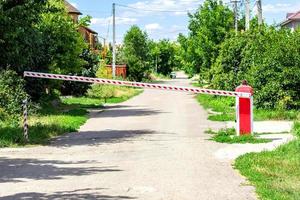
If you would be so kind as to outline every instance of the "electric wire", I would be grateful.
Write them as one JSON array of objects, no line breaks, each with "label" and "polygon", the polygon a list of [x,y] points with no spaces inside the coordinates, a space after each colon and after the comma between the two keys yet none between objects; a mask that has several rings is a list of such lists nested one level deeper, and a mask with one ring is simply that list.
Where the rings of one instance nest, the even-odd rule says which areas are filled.
[{"label": "electric wire", "polygon": [[183,10],[164,10],[150,9],[146,9],[135,7],[125,5],[121,4],[116,4],[117,6],[122,7],[128,8],[136,11],[138,10],[150,12],[155,12],[170,13],[184,13],[194,11],[198,10],[197,9]]}]

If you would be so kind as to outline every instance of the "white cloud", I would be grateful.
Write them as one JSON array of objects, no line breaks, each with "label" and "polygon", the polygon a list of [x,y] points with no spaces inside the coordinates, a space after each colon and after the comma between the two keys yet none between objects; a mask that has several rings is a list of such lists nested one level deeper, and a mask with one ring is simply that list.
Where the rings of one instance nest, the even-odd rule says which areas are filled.
[{"label": "white cloud", "polygon": [[[116,24],[119,25],[132,25],[136,23],[139,20],[135,18],[121,17],[117,17],[115,18],[116,20]],[[111,24],[113,19],[111,18],[113,17],[108,17],[106,18],[93,18],[91,19],[91,23],[92,25],[96,25],[105,26]]]},{"label": "white cloud", "polygon": [[147,32],[152,32],[153,31],[162,29],[161,25],[157,23],[151,23],[153,24],[149,24],[145,25],[145,28]]},{"label": "white cloud", "polygon": [[70,4],[76,8],[78,8],[78,4],[76,3],[70,2]]},{"label": "white cloud", "polygon": [[[150,15],[154,13],[159,14],[168,14],[168,13],[172,15],[186,15],[188,11],[193,11],[198,8],[199,4],[200,4],[204,1],[202,0],[152,0],[148,1],[141,1],[131,4],[127,5],[130,7],[135,8],[137,9],[131,11],[126,9],[127,11],[123,13],[123,16],[143,16]],[[166,11],[170,11],[171,12],[166,12]]]},{"label": "white cloud", "polygon": [[295,12],[299,10],[300,8],[300,3],[293,4],[285,3],[278,3],[276,4],[266,4],[262,6],[263,8],[263,12],[268,13],[280,13]]}]

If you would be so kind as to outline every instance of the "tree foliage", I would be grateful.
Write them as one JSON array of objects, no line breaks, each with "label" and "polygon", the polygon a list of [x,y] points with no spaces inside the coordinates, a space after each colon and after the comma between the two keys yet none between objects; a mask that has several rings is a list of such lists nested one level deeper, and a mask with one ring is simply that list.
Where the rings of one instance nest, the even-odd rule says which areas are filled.
[{"label": "tree foliage", "polygon": [[[25,0],[19,1],[8,0],[0,2],[0,68],[13,70],[22,75],[23,71],[27,70],[58,73],[79,73],[85,61],[79,56],[87,46],[81,36],[77,31],[78,27],[67,14],[63,1],[59,0],[50,0],[46,1],[34,0]],[[41,80],[35,80],[31,79],[26,82],[26,87],[29,94],[35,99],[40,98],[45,92],[45,88],[53,89],[59,89],[60,85],[57,81]]]},{"label": "tree foliage", "polygon": [[17,75],[14,71],[8,70],[2,71],[0,71],[0,121],[2,120],[6,120],[11,119],[15,123],[19,122],[18,121],[19,116],[22,115],[22,102],[25,98],[27,95],[24,90],[24,80],[17,76]]},{"label": "tree foliage", "polygon": [[157,72],[163,74],[163,75],[167,75],[171,73],[173,69],[174,68],[175,68],[177,64],[176,55],[176,49],[177,51],[175,44],[170,42],[170,41],[163,39],[165,40],[162,40],[157,43],[158,55],[157,63],[158,67]]},{"label": "tree foliage", "polygon": [[148,37],[146,33],[141,30],[138,26],[132,26],[128,32],[126,34],[124,38],[124,55],[125,55],[128,68],[128,78],[132,80],[139,81],[140,81],[147,76],[147,72],[149,71],[149,64],[148,60],[149,58]]},{"label": "tree foliage", "polygon": [[295,42],[299,42],[300,30],[293,32],[284,29],[278,30],[272,27],[265,26],[260,28],[249,31],[226,39],[222,46],[218,57],[211,70],[211,74],[213,78],[211,83],[214,88],[220,89],[233,90],[238,84],[240,80],[245,79],[249,81],[250,85],[254,87],[255,91],[255,102],[257,107],[288,109],[295,108],[299,108],[300,104],[300,50],[299,45],[295,45]]},{"label": "tree foliage", "polygon": [[218,55],[220,45],[224,40],[227,34],[232,30],[234,22],[234,17],[233,13],[227,6],[223,5],[222,1],[216,0],[206,0],[198,9],[194,14],[189,14],[189,30],[190,30],[188,38],[183,38],[181,35],[179,39],[180,44],[184,47],[189,54],[188,56],[185,56],[186,62],[188,62],[188,66],[193,68],[190,72],[196,73],[200,73],[204,74],[208,71]]}]

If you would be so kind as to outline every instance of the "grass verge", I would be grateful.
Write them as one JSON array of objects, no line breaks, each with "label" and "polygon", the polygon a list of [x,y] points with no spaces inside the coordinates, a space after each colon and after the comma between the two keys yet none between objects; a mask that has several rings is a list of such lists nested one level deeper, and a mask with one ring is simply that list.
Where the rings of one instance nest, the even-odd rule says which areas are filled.
[{"label": "grass verge", "polygon": [[[53,103],[48,103],[43,105],[33,114],[29,118],[29,141],[28,145],[47,144],[51,138],[70,132],[76,132],[82,124],[83,125],[87,120],[87,109],[90,108],[101,107],[105,100],[101,99],[82,97],[71,97],[69,98],[61,98],[60,101]],[[0,123],[0,147],[16,147],[25,145],[23,137],[23,130],[21,126],[14,126],[8,123]],[[107,99],[107,103],[119,103],[128,100],[128,99],[141,93],[143,90],[130,90],[130,93],[123,93],[115,97]]]},{"label": "grass verge", "polygon": [[236,136],[236,130],[233,128],[229,129],[223,129],[217,132],[215,132],[211,130],[206,131],[206,133],[211,134],[212,136],[211,140],[221,143],[230,143],[228,144],[238,143],[242,144],[249,143],[253,144],[260,143],[266,143],[272,141],[267,139],[258,138],[252,135],[250,135]]},{"label": "grass verge", "polygon": [[[234,121],[235,119],[235,98],[231,97],[216,96],[201,94],[197,96],[197,101],[206,109],[208,109],[211,114],[209,115],[208,119],[214,121]],[[254,107],[254,120],[256,121],[273,120],[295,120],[300,119],[300,112],[297,110],[275,110],[259,109],[255,109]]]},{"label": "grass verge", "polygon": [[242,156],[236,159],[234,166],[244,176],[256,187],[256,191],[261,200],[296,200],[300,199],[300,137],[300,122],[296,122],[294,126],[293,132],[297,137],[297,139],[291,142],[280,147],[273,151],[267,151],[259,153],[250,153]]}]

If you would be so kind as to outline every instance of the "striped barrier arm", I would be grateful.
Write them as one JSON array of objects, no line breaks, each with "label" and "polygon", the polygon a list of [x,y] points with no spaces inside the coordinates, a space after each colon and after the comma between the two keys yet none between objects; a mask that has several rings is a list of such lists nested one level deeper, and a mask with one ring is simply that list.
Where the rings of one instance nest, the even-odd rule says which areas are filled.
[{"label": "striped barrier arm", "polygon": [[204,89],[193,87],[186,87],[169,85],[159,84],[152,84],[148,83],[134,82],[115,80],[108,79],[94,78],[78,76],[74,76],[57,74],[44,73],[25,71],[24,73],[24,77],[40,78],[47,79],[63,80],[68,81],[72,81],[89,83],[102,84],[116,85],[123,86],[127,86],[152,89],[167,90],[172,91],[189,92],[202,94],[206,94],[222,96],[228,96],[235,97],[250,98],[252,94],[248,93],[245,93],[229,91],[220,90]]}]

